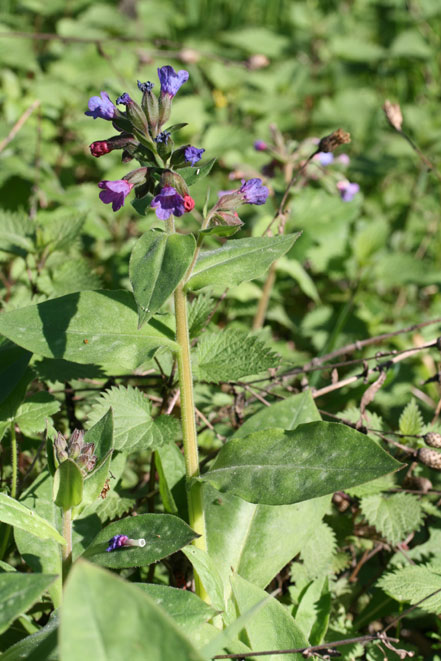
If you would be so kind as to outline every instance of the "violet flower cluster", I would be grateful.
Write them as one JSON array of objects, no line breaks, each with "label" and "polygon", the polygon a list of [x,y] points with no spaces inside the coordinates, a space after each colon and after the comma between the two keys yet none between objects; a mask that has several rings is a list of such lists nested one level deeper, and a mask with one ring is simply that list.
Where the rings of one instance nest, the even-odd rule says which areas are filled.
[{"label": "violet flower cluster", "polygon": [[[122,162],[128,162],[136,158],[141,166],[125,175],[121,180],[103,180],[98,183],[100,200],[106,204],[111,204],[114,213],[123,206],[128,195],[134,190],[136,199],[144,199],[155,212],[158,219],[165,221],[172,216],[180,217],[194,208],[195,203],[190,194],[186,178],[189,174],[189,168],[202,167],[199,163],[205,150],[191,145],[186,145],[175,149],[173,135],[180,125],[163,128],[170,116],[173,99],[183,84],[187,82],[189,75],[185,70],[176,71],[169,65],[157,69],[161,92],[156,96],[153,91],[154,83],[138,81],[137,85],[142,95],[141,104],[137,103],[126,91],[119,95],[114,105],[106,91],[89,99],[87,115],[95,119],[99,118],[110,121],[119,134],[108,139],[93,142],[90,146],[91,155],[98,158],[117,149],[122,150]],[[228,192],[227,199],[220,199],[216,205],[216,210],[229,212],[244,203],[260,205],[266,201],[269,192],[260,179],[252,179],[247,182],[243,181],[240,189]],[[237,213],[233,213],[234,224],[238,224],[236,220]],[[124,112],[116,106],[124,106]]]}]

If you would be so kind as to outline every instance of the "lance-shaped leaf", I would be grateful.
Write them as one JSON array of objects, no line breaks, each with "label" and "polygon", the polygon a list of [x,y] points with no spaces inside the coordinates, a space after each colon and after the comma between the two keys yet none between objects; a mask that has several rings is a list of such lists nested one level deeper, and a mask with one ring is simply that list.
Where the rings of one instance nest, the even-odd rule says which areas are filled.
[{"label": "lance-shaped leaf", "polygon": [[65,540],[51,524],[31,510],[12,498],[4,494],[0,494],[0,521],[22,529],[42,539],[53,539],[61,544],[66,544]]},{"label": "lance-shaped leaf", "polygon": [[338,423],[311,422],[291,431],[271,429],[255,433],[243,439],[232,439],[220,451],[211,470],[201,477],[221,491],[230,492],[250,502],[271,505],[284,505],[311,499],[367,482],[385,474],[398,470],[402,465],[365,435],[353,429]]},{"label": "lance-shaped leaf", "polygon": [[131,293],[123,291],[83,291],[4,313],[0,317],[0,333],[30,351],[49,358],[60,358],[81,363],[113,363],[133,369],[155,353],[157,348],[164,346],[175,349],[176,345],[173,339],[173,332],[161,321],[153,320],[140,331],[137,327],[137,318],[136,305]]},{"label": "lance-shaped leaf", "polygon": [[139,327],[149,320],[162,306],[178,285],[191,263],[196,246],[193,235],[174,234],[170,235],[157,230],[150,230],[140,237],[133,248],[130,260],[129,273],[136,302],[138,306]]},{"label": "lance-shaped leaf", "polygon": [[[185,522],[174,516],[167,514],[146,514],[133,517],[127,517],[109,525],[100,532],[85,553],[85,557],[101,565],[113,568],[123,568],[148,565],[170,555],[188,544],[198,536]],[[145,539],[146,544],[143,548],[137,547],[124,547],[107,553],[108,541],[117,534],[127,535],[131,539]]]},{"label": "lance-shaped leaf", "polygon": [[65,661],[76,661],[89,658],[95,661],[119,661],[123,659],[149,659],[157,661],[204,661],[200,655],[168,615],[154,603],[149,596],[134,585],[104,570],[80,560],[73,568],[67,582],[61,612],[60,637],[60,657]]},{"label": "lance-shaped leaf", "polygon": [[191,277],[187,284],[187,288],[191,290],[197,290],[207,287],[230,287],[264,274],[271,264],[290,249],[301,233],[282,235],[271,237],[254,237],[229,241],[219,248],[201,253],[196,263]]},{"label": "lance-shaped leaf", "polygon": [[40,596],[56,578],[56,576],[40,574],[25,574],[17,572],[7,572],[0,575],[0,633],[3,633],[8,627],[11,622],[24,613],[35,603]]}]

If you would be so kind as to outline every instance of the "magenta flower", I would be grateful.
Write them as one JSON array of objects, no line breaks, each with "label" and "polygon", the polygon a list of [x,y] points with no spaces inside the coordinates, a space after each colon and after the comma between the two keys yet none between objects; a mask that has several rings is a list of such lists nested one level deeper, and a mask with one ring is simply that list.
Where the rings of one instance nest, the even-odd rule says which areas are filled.
[{"label": "magenta flower", "polygon": [[341,198],[344,202],[348,202],[352,201],[353,197],[359,192],[360,188],[357,183],[352,183],[348,181],[339,181],[337,184],[337,189],[339,190]]},{"label": "magenta flower", "polygon": [[103,203],[108,204],[112,203],[112,208],[114,212],[118,211],[124,204],[125,199],[132,189],[134,184],[124,180],[111,181],[105,180],[98,183],[99,188],[103,189],[99,196]]},{"label": "magenta flower", "polygon": [[242,194],[242,199],[244,203],[254,204],[257,205],[261,205],[265,203],[269,194],[269,190],[265,185],[264,187],[260,178],[254,178],[247,181],[243,180],[241,181],[242,185],[238,192]]},{"label": "magenta flower", "polygon": [[257,151],[265,151],[269,148],[268,147],[267,143],[262,140],[258,140],[254,142],[254,149]]},{"label": "magenta flower", "polygon": [[346,166],[349,165],[350,161],[350,157],[345,153],[343,153],[338,156],[337,160],[341,163]]},{"label": "magenta flower", "polygon": [[162,188],[159,194],[154,197],[151,203],[151,207],[154,208],[157,218],[161,220],[167,220],[172,215],[179,217],[183,215],[186,211],[184,198],[178,193],[174,187],[166,186]]},{"label": "magenta flower", "polygon": [[182,70],[175,72],[172,66],[168,65],[158,68],[158,75],[161,86],[161,95],[169,95],[170,97],[174,97],[182,85],[184,83],[189,79],[189,74],[186,70]]},{"label": "magenta flower", "polygon": [[205,149],[201,148],[200,149],[192,146],[187,146],[184,151],[185,160],[193,166],[201,159],[202,155],[205,151]]},{"label": "magenta flower", "polygon": [[102,91],[99,96],[94,96],[89,99],[88,106],[89,110],[85,112],[85,115],[93,117],[94,119],[101,118],[107,120],[112,120],[115,115],[116,109],[106,92]]}]

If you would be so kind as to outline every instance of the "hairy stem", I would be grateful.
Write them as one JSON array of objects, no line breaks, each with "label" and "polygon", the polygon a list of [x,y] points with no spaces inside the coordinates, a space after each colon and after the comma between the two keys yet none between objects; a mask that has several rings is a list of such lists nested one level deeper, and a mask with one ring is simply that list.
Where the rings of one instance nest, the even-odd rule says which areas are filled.
[{"label": "hairy stem", "polygon": [[66,579],[72,564],[72,511],[73,510],[69,509],[63,512],[63,536],[67,544],[62,547],[62,555],[63,561],[62,566],[62,570],[63,584]]},{"label": "hairy stem", "polygon": [[258,307],[253,322],[253,330],[258,330],[263,327],[270,298],[276,276],[276,262],[273,262],[270,268],[262,291],[262,295],[259,301]]}]

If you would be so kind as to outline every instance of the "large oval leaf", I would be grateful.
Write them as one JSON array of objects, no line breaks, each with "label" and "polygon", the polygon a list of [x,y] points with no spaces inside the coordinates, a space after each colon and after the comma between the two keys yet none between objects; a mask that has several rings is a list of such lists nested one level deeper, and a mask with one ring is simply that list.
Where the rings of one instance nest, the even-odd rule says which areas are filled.
[{"label": "large oval leaf", "polygon": [[[99,533],[84,555],[86,557],[101,565],[113,568],[124,568],[149,565],[177,551],[188,544],[198,536],[186,523],[177,517],[167,514],[146,514],[133,517],[128,517],[110,524]],[[111,552],[106,552],[109,539],[118,534],[126,535],[132,539],[145,538],[146,544],[143,548],[135,547],[124,547]]]},{"label": "large oval leaf", "polygon": [[52,539],[59,543],[64,545],[66,543],[64,539],[50,523],[16,500],[4,494],[0,494],[0,521],[22,529],[42,539]]},{"label": "large oval leaf", "polygon": [[12,621],[25,612],[35,603],[40,596],[57,577],[52,575],[36,574],[25,574],[17,572],[5,572],[0,575],[0,633],[4,632]]},{"label": "large oval leaf", "polygon": [[153,229],[147,232],[139,238],[134,247],[131,255],[129,272],[135,299],[138,306],[139,328],[158,311],[175,289],[185,274],[192,260],[196,246],[193,235],[174,234],[170,235]]},{"label": "large oval leaf", "polygon": [[201,253],[195,265],[193,273],[186,286],[189,290],[197,290],[207,287],[230,287],[238,284],[243,281],[250,280],[264,274],[271,264],[290,249],[301,233],[269,237],[254,237],[229,241],[219,248]]},{"label": "large oval leaf", "polygon": [[158,347],[163,346],[175,349],[176,345],[173,339],[173,332],[163,323],[155,320],[138,331],[136,306],[132,294],[124,291],[83,291],[4,313],[0,315],[0,333],[30,351],[49,358],[60,358],[81,363],[111,363],[133,369],[152,355]]},{"label": "large oval leaf", "polygon": [[60,635],[60,657],[65,661],[78,661],[78,659],[92,659],[96,661],[118,661],[122,659],[162,661],[199,661],[203,659],[166,613],[160,609],[148,595],[132,584],[104,570],[80,560],[73,568],[66,584],[61,614]]},{"label": "large oval leaf", "polygon": [[382,475],[398,470],[402,465],[364,434],[338,423],[313,422],[299,426],[293,431],[271,429],[255,433],[243,439],[233,439],[222,448],[210,471],[201,477],[219,490],[233,493],[250,502],[271,505],[291,504],[318,497],[370,481]]}]

